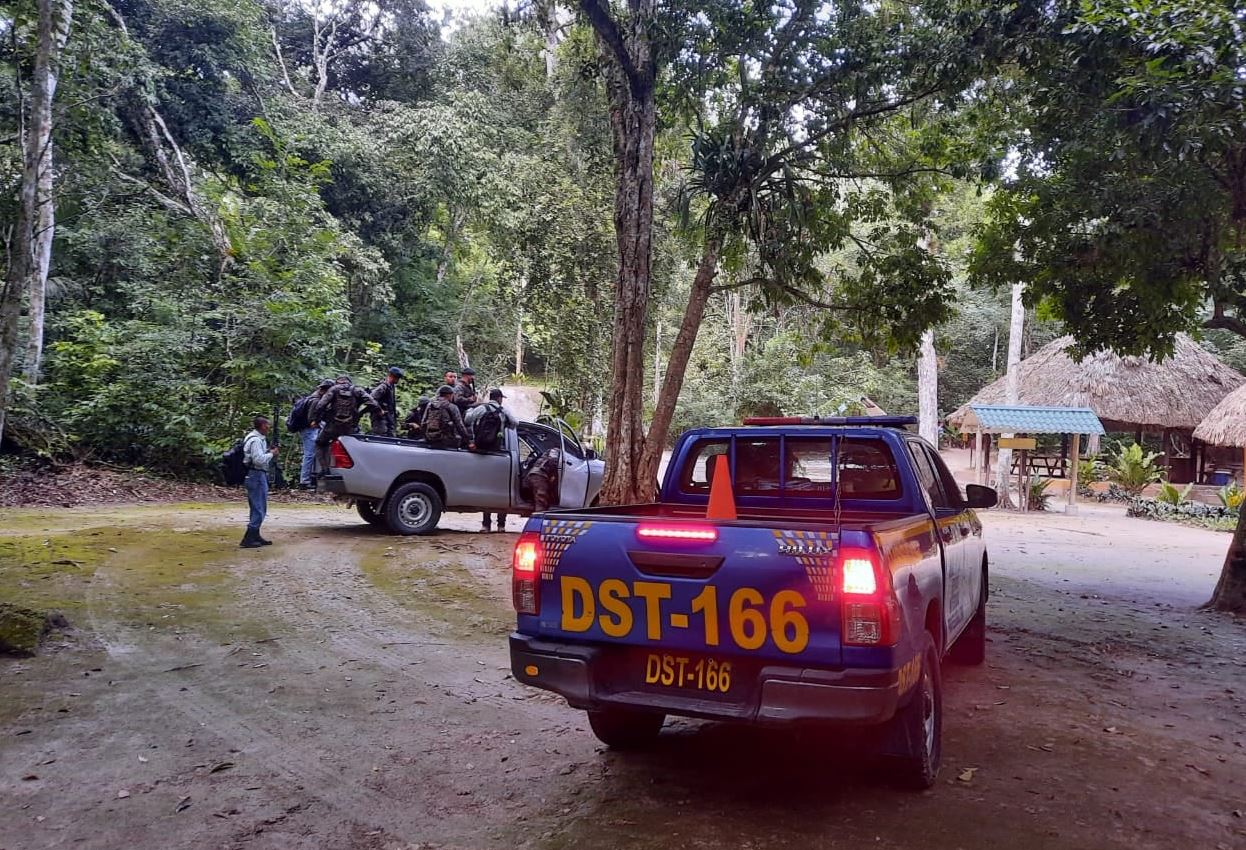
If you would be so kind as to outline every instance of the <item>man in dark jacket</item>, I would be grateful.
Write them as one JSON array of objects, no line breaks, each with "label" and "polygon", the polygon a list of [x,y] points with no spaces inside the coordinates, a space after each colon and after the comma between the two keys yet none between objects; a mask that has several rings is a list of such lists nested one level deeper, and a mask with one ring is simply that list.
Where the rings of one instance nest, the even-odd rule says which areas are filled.
[{"label": "man in dark jacket", "polygon": [[306,427],[299,431],[303,453],[300,474],[299,489],[312,489],[314,485],[313,477],[316,467],[317,448],[316,441],[321,430],[318,422],[314,417],[316,407],[327,391],[334,386],[334,381],[325,378],[307,399]]},{"label": "man in dark jacket", "polygon": [[476,448],[465,427],[461,412],[451,399],[455,391],[447,386],[441,386],[438,391],[437,398],[430,402],[423,423],[424,436],[431,448],[456,449],[464,445],[471,449]]},{"label": "man in dark jacket", "polygon": [[328,471],[330,464],[330,447],[333,441],[342,436],[356,432],[363,410],[367,410],[378,418],[382,412],[381,407],[365,389],[353,385],[348,375],[341,375],[336,379],[334,387],[326,392],[317,405],[312,414],[313,419],[321,423],[321,430],[316,442],[319,459],[319,469],[323,473]]},{"label": "man in dark jacket", "polygon": [[479,401],[474,383],[475,372],[472,368],[468,367],[462,370],[461,376],[453,390],[453,402],[459,409],[461,415],[466,415],[468,409],[475,405]]},{"label": "man in dark jacket", "polygon": [[382,415],[374,418],[373,426],[371,430],[372,434],[380,436],[394,436],[397,426],[398,405],[396,391],[397,384],[405,375],[399,367],[390,366],[385,379],[373,389],[371,394],[382,410]]},{"label": "man in dark jacket", "polygon": [[556,504],[558,500],[558,477],[562,462],[562,451],[557,448],[550,448],[535,460],[529,468],[526,477],[527,482],[531,490],[534,504],[534,514],[548,510],[551,504]]}]

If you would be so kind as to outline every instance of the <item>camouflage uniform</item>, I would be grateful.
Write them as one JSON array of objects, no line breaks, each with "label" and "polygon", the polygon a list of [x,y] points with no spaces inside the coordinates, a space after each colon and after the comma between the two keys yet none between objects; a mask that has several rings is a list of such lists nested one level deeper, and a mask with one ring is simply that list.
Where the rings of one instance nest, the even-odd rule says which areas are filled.
[{"label": "camouflage uniform", "polygon": [[528,470],[526,478],[532,493],[534,512],[542,512],[548,510],[551,504],[558,502],[558,475],[562,461],[561,449],[551,448],[538,458]]},{"label": "camouflage uniform", "polygon": [[468,409],[478,403],[478,396],[474,383],[465,380],[460,378],[454,388],[453,397],[453,403],[458,407],[460,414],[465,415]]},{"label": "camouflage uniform", "polygon": [[395,384],[385,379],[372,390],[371,395],[382,411],[380,415],[373,414],[372,428],[370,433],[379,436],[394,436],[397,423],[397,416],[398,410]]},{"label": "camouflage uniform", "polygon": [[365,389],[350,384],[338,383],[327,391],[317,404],[311,418],[322,423],[321,431],[316,440],[320,472],[327,472],[330,465],[330,446],[336,438],[356,432],[361,413],[360,406],[364,407],[377,418],[382,412],[381,407]]},{"label": "camouflage uniform", "polygon": [[441,395],[429,403],[423,422],[423,432],[431,448],[456,449],[471,443],[471,439],[464,424],[461,412],[449,396]]},{"label": "camouflage uniform", "polygon": [[416,404],[405,418],[403,423],[409,437],[418,439],[423,437],[423,421],[430,403],[430,399],[426,396],[421,396]]}]

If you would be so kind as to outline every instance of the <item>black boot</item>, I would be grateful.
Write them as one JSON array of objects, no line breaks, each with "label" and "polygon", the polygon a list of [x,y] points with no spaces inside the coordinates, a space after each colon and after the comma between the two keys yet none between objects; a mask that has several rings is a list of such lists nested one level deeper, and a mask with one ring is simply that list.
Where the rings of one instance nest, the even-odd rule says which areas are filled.
[{"label": "black boot", "polygon": [[259,535],[258,530],[256,533],[256,538],[260,544],[260,545],[265,546],[273,545],[273,542]]},{"label": "black boot", "polygon": [[248,528],[245,533],[243,538],[240,544],[240,548],[258,548],[264,545],[258,535],[258,531]]}]

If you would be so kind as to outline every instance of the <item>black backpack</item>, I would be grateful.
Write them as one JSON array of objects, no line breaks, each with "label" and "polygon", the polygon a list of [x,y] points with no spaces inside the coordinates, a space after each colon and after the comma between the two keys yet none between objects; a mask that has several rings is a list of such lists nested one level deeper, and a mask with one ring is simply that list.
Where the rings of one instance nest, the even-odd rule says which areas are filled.
[{"label": "black backpack", "polygon": [[491,402],[487,408],[479,417],[474,424],[474,437],[478,451],[491,451],[497,448],[502,427],[502,416],[499,408]]},{"label": "black backpack", "polygon": [[240,439],[221,455],[221,470],[224,483],[228,486],[241,486],[244,482],[246,474],[244,439]]},{"label": "black backpack", "polygon": [[287,432],[297,433],[308,428],[311,409],[315,400],[312,396],[306,396],[295,403],[286,421]]},{"label": "black backpack", "polygon": [[330,391],[333,395],[327,411],[332,415],[333,422],[341,424],[358,422],[357,410],[359,405],[356,395],[356,388],[352,385],[339,385]]}]

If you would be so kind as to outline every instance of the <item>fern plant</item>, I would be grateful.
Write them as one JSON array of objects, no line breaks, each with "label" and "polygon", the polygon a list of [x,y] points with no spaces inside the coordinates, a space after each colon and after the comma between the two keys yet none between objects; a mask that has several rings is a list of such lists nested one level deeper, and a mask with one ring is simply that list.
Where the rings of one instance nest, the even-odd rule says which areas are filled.
[{"label": "fern plant", "polygon": [[1029,511],[1048,511],[1052,495],[1046,492],[1053,480],[1033,475],[1029,480],[1027,497]]}]

